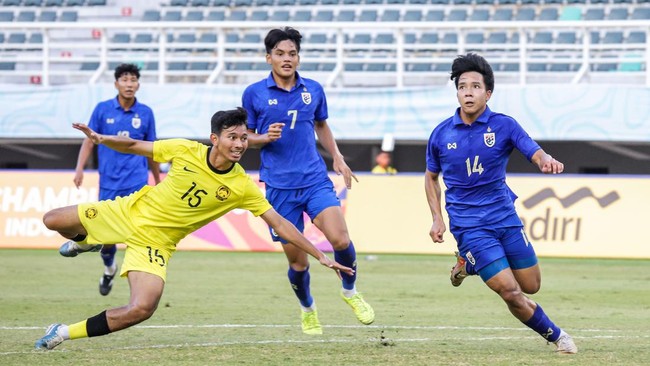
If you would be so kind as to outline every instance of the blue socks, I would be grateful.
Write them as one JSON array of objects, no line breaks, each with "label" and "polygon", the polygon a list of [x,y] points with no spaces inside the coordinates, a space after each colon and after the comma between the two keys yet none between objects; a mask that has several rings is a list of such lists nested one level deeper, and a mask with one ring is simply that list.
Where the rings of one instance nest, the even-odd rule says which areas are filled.
[{"label": "blue socks", "polygon": [[342,265],[349,267],[355,270],[355,272],[352,276],[341,272],[342,280],[342,287],[347,290],[351,290],[354,289],[356,278],[356,270],[357,266],[356,259],[356,252],[354,246],[351,241],[346,249],[334,252],[334,257],[335,261]]},{"label": "blue socks", "polygon": [[101,257],[106,267],[112,267],[114,262],[115,255],[117,250],[117,246],[115,245],[110,245],[108,246],[103,246],[100,252]]},{"label": "blue socks", "polygon": [[537,306],[532,317],[527,321],[523,323],[530,328],[535,331],[543,337],[550,342],[555,342],[559,338],[561,330],[548,318],[539,304]]},{"label": "blue socks", "polygon": [[310,280],[309,267],[304,271],[297,271],[290,267],[289,266],[288,275],[289,281],[294,291],[300,302],[303,307],[311,307],[313,304],[313,299],[310,293]]}]

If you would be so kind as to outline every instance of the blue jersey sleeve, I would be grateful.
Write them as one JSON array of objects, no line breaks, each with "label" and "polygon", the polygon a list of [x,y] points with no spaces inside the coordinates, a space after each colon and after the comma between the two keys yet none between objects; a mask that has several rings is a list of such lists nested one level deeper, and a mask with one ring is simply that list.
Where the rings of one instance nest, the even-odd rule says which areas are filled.
[{"label": "blue jersey sleeve", "polygon": [[319,86],[319,94],[320,96],[319,101],[320,101],[314,113],[314,120],[317,121],[326,121],[328,118],[328,109],[327,105],[326,96],[322,87],[320,84],[316,84]]},{"label": "blue jersey sleeve", "polygon": [[100,104],[97,104],[94,109],[91,115],[90,119],[88,123],[88,127],[98,133],[103,133],[102,129],[101,128],[102,124],[100,123],[101,121],[101,111]]},{"label": "blue jersey sleeve", "polygon": [[541,148],[516,121],[512,119],[511,141],[514,146],[530,161],[535,152]]},{"label": "blue jersey sleeve", "polygon": [[255,94],[249,86],[242,95],[242,106],[247,112],[247,127],[252,130],[257,132],[258,126],[258,115],[255,109],[255,102],[254,100]]},{"label": "blue jersey sleeve", "polygon": [[149,119],[148,128],[144,138],[145,141],[155,141],[157,140],[156,127],[155,119],[153,111],[149,108],[148,110],[149,114]]},{"label": "blue jersey sleeve", "polygon": [[435,136],[435,129],[430,136],[427,146],[426,155],[426,164],[427,170],[433,173],[440,173],[441,169],[439,157],[439,153],[436,145]]}]

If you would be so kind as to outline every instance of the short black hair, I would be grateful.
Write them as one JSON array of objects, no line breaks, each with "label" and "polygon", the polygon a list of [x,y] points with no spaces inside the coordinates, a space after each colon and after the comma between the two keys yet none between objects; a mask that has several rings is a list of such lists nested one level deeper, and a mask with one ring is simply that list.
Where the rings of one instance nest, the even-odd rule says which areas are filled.
[{"label": "short black hair", "polygon": [[485,85],[487,90],[492,91],[494,90],[494,76],[493,71],[489,63],[481,56],[475,53],[468,53],[465,55],[460,55],[453,61],[450,79],[454,81],[457,89],[458,87],[459,77],[464,73],[474,71],[483,75]]},{"label": "short black hair", "polygon": [[285,27],[280,29],[273,29],[269,31],[264,40],[265,48],[267,54],[271,54],[273,49],[280,42],[285,40],[289,40],[293,41],[296,47],[297,52],[300,53],[300,45],[302,37],[299,31],[293,28],[289,27]]},{"label": "short black hair", "polygon": [[214,114],[211,119],[211,133],[218,135],[224,130],[234,126],[245,125],[247,124],[247,113],[245,109],[241,107],[237,107],[237,108],[233,110],[219,111]]},{"label": "short black hair", "polygon": [[130,74],[135,75],[138,80],[139,80],[140,76],[140,69],[137,65],[133,64],[128,64],[124,63],[122,64],[121,64],[115,68],[114,76],[116,81],[125,74]]}]

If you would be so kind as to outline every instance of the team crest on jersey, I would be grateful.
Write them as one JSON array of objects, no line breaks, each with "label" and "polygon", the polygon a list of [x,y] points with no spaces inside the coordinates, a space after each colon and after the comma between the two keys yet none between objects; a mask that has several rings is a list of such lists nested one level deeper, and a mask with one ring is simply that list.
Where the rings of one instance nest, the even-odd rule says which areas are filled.
[{"label": "team crest on jersey", "polygon": [[114,119],[112,118],[107,118],[106,121],[107,124],[114,124]]},{"label": "team crest on jersey", "polygon": [[309,92],[303,92],[302,94],[301,92],[302,99],[305,104],[308,105],[310,104],[312,100],[311,95]]},{"label": "team crest on jersey", "polygon": [[477,264],[475,259],[471,253],[471,252],[468,251],[466,254],[466,257],[469,262],[473,265]]},{"label": "team crest on jersey", "polygon": [[487,147],[493,147],[495,144],[495,133],[493,132],[489,133],[485,133],[484,136],[484,142]]},{"label": "team crest on jersey", "polygon": [[132,120],[132,124],[133,128],[134,128],[138,129],[141,125],[141,120],[138,116],[137,113],[134,118]]},{"label": "team crest on jersey", "polygon": [[85,210],[85,216],[89,219],[94,219],[96,216],[97,218],[98,213],[97,209],[95,207],[91,207]]},{"label": "team crest on jersey", "polygon": [[221,186],[217,189],[216,194],[216,198],[221,201],[225,201],[230,196],[231,192],[229,188],[225,186]]}]

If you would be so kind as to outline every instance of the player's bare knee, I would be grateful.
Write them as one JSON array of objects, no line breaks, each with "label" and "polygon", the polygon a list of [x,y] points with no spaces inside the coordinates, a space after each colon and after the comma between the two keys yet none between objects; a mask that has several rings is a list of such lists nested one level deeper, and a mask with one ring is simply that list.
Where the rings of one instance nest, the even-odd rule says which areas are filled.
[{"label": "player's bare knee", "polygon": [[133,324],[139,323],[148,319],[153,315],[156,310],[157,306],[156,304],[137,304],[129,307],[129,316],[133,322]]},{"label": "player's bare knee", "polygon": [[331,241],[332,248],[337,251],[346,249],[349,246],[350,242],[348,235],[342,235],[338,238]]},{"label": "player's bare knee", "polygon": [[541,286],[541,284],[539,283],[535,283],[531,284],[527,284],[524,286],[522,286],[522,291],[526,294],[531,295],[536,293],[540,290]]},{"label": "player's bare knee", "polygon": [[525,297],[524,297],[522,292],[521,289],[517,288],[510,288],[508,289],[504,289],[499,292],[499,294],[503,300],[507,303],[512,306],[515,306],[520,302],[524,301]]},{"label": "player's bare knee", "polygon": [[46,212],[43,217],[43,222],[46,227],[50,230],[56,230],[58,227],[58,216],[55,209],[50,211]]}]

